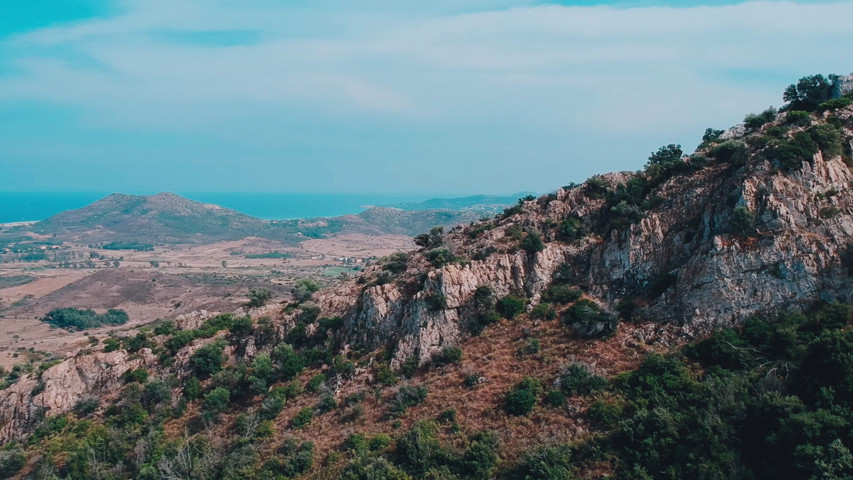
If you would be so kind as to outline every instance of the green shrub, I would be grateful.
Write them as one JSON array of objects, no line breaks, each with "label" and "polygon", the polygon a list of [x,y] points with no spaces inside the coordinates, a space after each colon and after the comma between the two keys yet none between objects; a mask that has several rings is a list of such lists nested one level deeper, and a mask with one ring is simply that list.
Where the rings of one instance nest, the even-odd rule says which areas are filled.
[{"label": "green shrub", "polygon": [[0,479],[6,479],[11,478],[21,471],[26,464],[26,457],[20,450],[8,450],[6,451],[0,451]]},{"label": "green shrub", "polygon": [[547,320],[552,320],[556,317],[556,313],[554,309],[549,305],[545,303],[538,303],[530,313],[531,317],[536,318]]},{"label": "green shrub", "polygon": [[577,240],[585,237],[587,233],[583,222],[579,219],[574,217],[570,217],[559,224],[557,231],[557,238],[562,241],[569,242]]},{"label": "green shrub", "polygon": [[788,103],[784,109],[791,110],[815,111],[819,105],[830,100],[833,82],[820,74],[803,77],[795,84],[789,85],[786,89],[783,96],[784,100]]},{"label": "green shrub", "polygon": [[305,278],[306,279],[301,279],[296,282],[292,290],[293,297],[299,302],[303,302],[309,300],[314,293],[320,290],[321,287],[318,283],[311,279]]},{"label": "green shrub", "polygon": [[41,321],[45,322],[57,327],[70,330],[82,330],[100,327],[106,325],[121,325],[126,324],[129,318],[126,312],[122,310],[110,309],[104,314],[98,314],[91,310],[83,310],[75,308],[52,309]]},{"label": "green shrub", "polygon": [[320,387],[324,384],[326,380],[326,376],[321,373],[315,375],[306,383],[305,390],[309,392],[315,392],[319,391]]},{"label": "green shrub", "polygon": [[556,445],[558,446],[541,447],[524,455],[512,471],[508,478],[530,480],[572,480],[573,466],[571,460],[571,448],[567,445]]},{"label": "green shrub", "polygon": [[848,97],[843,97],[831,100],[830,100],[820,104],[818,107],[818,111],[822,112],[827,111],[832,111],[849,106],[853,103],[853,99]]},{"label": "green shrub", "polygon": [[500,299],[496,304],[497,312],[506,319],[511,319],[524,311],[526,304],[526,299],[510,294]]},{"label": "green shrub", "polygon": [[764,125],[774,120],[777,113],[776,108],[771,107],[759,114],[748,114],[743,121],[747,129],[756,130],[760,128]]},{"label": "green shrub", "polygon": [[555,408],[561,407],[565,404],[566,400],[566,396],[561,390],[553,389],[546,392],[544,396],[544,403],[549,406]]},{"label": "green shrub", "polygon": [[434,365],[439,366],[447,365],[461,361],[463,352],[461,348],[453,346],[448,346],[432,356],[432,361]]},{"label": "green shrub", "polygon": [[738,235],[745,236],[751,236],[756,233],[754,216],[750,210],[743,206],[737,206],[732,213],[731,224],[732,232]]},{"label": "green shrub", "polygon": [[190,356],[189,363],[198,374],[203,376],[207,376],[221,371],[223,364],[226,360],[224,353],[225,343],[219,340],[217,340],[198,349]]},{"label": "green shrub", "polygon": [[578,300],[582,295],[581,291],[570,287],[566,285],[557,284],[549,287],[542,295],[542,300],[549,303],[556,304],[568,304]]},{"label": "green shrub", "polygon": [[202,388],[201,383],[198,378],[192,377],[187,380],[183,391],[185,396],[190,400],[194,400],[200,398],[202,392]]},{"label": "green shrub", "polygon": [[719,130],[711,128],[707,128],[704,133],[702,139],[702,143],[710,143],[715,141],[721,137],[725,131],[723,130]]},{"label": "green shrub", "polygon": [[537,379],[530,377],[525,377],[517,384],[505,395],[504,400],[503,408],[508,414],[518,416],[529,414],[534,408],[538,402],[538,397],[542,391],[542,387],[540,383]]},{"label": "green shrub", "polygon": [[439,291],[429,291],[424,296],[424,300],[426,304],[428,309],[434,311],[438,311],[443,310],[447,308],[447,301],[445,295]]},{"label": "green shrub", "polygon": [[248,301],[246,305],[251,308],[257,308],[266,305],[268,301],[272,298],[272,292],[268,289],[261,287],[254,287],[250,289],[248,296]]},{"label": "green shrub", "polygon": [[96,411],[100,404],[99,399],[92,397],[88,397],[83,399],[82,399],[75,404],[72,410],[79,417],[84,417],[90,415]]},{"label": "green shrub", "polygon": [[611,336],[616,332],[619,322],[618,318],[604,311],[599,305],[592,301],[583,298],[567,309],[563,316],[563,320],[564,324],[572,328],[576,333],[585,338],[603,338]]},{"label": "green shrub", "polygon": [[569,396],[584,395],[607,388],[607,380],[602,377],[598,376],[592,374],[587,367],[581,364],[575,363],[567,368],[562,374],[560,378],[560,390]]},{"label": "green shrub", "polygon": [[165,320],[159,324],[155,326],[153,331],[155,335],[172,335],[178,331],[177,328],[172,320]]},{"label": "green shrub", "polygon": [[427,388],[423,386],[416,386],[404,385],[399,387],[395,396],[391,401],[389,405],[389,413],[393,416],[399,416],[405,413],[408,408],[421,404],[426,399],[428,392]]},{"label": "green shrub", "polygon": [[409,254],[402,252],[397,252],[378,260],[383,269],[395,274],[403,273],[407,268],[409,258]]},{"label": "green shrub", "polygon": [[791,125],[804,126],[808,126],[812,121],[810,113],[805,111],[797,110],[793,110],[786,113],[785,123]]},{"label": "green shrub", "polygon": [[121,346],[120,340],[111,337],[104,340],[104,352],[108,353],[119,350]]},{"label": "green shrub", "polygon": [[301,429],[305,427],[310,423],[314,416],[313,408],[309,407],[305,407],[297,412],[297,413],[291,421],[290,424],[292,428]]},{"label": "green shrub", "polygon": [[770,155],[778,161],[780,166],[783,170],[790,171],[799,170],[802,166],[802,162],[806,161],[811,162],[814,155],[818,152],[819,148],[812,138],[810,134],[806,132],[796,132],[792,138],[784,141],[774,148],[770,150]]},{"label": "green shrub", "polygon": [[206,395],[203,402],[203,410],[208,413],[219,413],[224,411],[227,409],[230,402],[230,393],[226,388],[218,387],[213,390]]},{"label": "green shrub", "polygon": [[528,340],[525,345],[521,348],[520,353],[524,355],[538,355],[541,351],[541,342],[537,339],[533,338]]},{"label": "green shrub", "polygon": [[427,260],[436,268],[440,268],[454,261],[454,258],[449,249],[445,247],[440,247],[427,251],[425,255]]},{"label": "green shrub", "polygon": [[824,154],[826,160],[843,155],[842,137],[839,130],[833,126],[828,124],[822,124],[811,127],[808,131],[814,141]]},{"label": "green shrub", "polygon": [[529,254],[533,254],[544,250],[544,244],[539,234],[535,232],[530,232],[521,242],[520,247]]},{"label": "green shrub", "polygon": [[721,163],[727,163],[736,166],[741,166],[746,164],[749,158],[749,153],[747,145],[740,141],[729,140],[717,145],[709,153]]},{"label": "green shrub", "polygon": [[619,421],[623,417],[624,406],[621,402],[614,400],[598,399],[591,404],[588,411],[588,415],[593,424],[600,428],[611,429],[617,426]]},{"label": "green shrub", "polygon": [[416,245],[429,249],[435,249],[439,247],[443,244],[443,238],[444,231],[442,226],[435,226],[427,233],[417,235],[414,240]]}]

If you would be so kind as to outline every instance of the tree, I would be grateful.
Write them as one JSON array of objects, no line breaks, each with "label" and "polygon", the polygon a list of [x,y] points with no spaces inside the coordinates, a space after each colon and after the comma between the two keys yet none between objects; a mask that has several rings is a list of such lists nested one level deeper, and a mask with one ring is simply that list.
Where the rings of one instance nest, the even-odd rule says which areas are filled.
[{"label": "tree", "polygon": [[204,411],[208,413],[219,413],[226,410],[230,402],[230,392],[226,389],[222,387],[217,387],[205,396],[203,404]]},{"label": "tree", "polygon": [[307,301],[310,297],[322,287],[312,279],[305,278],[297,281],[292,291],[294,297],[297,301],[302,302]]},{"label": "tree", "polygon": [[817,109],[820,104],[830,100],[833,82],[821,74],[803,77],[795,84],[789,85],[784,92],[783,99],[788,102],[784,109],[788,110],[794,110],[813,111]]},{"label": "tree", "polygon": [[443,227],[439,226],[435,226],[427,233],[417,235],[414,240],[416,245],[429,249],[434,249],[440,247],[443,243],[442,237],[443,233]]},{"label": "tree", "polygon": [[250,289],[248,296],[249,300],[246,306],[253,308],[257,308],[265,305],[270,300],[272,296],[272,292],[268,289],[261,287],[254,287]]},{"label": "tree", "polygon": [[539,234],[535,232],[530,232],[522,241],[520,245],[523,250],[530,254],[536,253],[542,251],[544,248],[544,244]]},{"label": "tree", "polygon": [[198,349],[190,358],[190,363],[197,372],[202,375],[210,375],[220,371],[225,360],[224,350],[225,344],[220,339]]}]

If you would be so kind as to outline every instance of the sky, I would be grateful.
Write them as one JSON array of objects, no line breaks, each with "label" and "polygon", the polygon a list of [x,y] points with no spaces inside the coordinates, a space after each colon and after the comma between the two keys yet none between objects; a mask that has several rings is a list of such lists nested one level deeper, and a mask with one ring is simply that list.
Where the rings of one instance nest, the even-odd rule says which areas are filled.
[{"label": "sky", "polygon": [[209,192],[503,194],[521,191],[546,192],[601,172],[641,169],[650,152],[665,144],[678,143],[691,151],[707,127],[724,128],[740,122],[745,114],[781,104],[785,86],[810,73],[849,73],[853,68],[853,1],[795,1],[443,0],[23,0],[4,0],[0,9],[0,191]]}]

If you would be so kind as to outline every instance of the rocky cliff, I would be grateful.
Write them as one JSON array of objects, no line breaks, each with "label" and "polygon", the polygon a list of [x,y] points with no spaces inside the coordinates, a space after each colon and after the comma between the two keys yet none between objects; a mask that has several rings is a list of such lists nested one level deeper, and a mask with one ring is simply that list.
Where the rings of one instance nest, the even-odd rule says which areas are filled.
[{"label": "rocky cliff", "polygon": [[[447,248],[455,260],[439,268],[431,268],[428,247],[412,255],[405,271],[389,282],[381,265],[365,275],[381,278],[371,286],[361,279],[318,296],[326,312],[346,317],[348,341],[373,348],[392,347],[396,366],[415,356],[421,363],[445,346],[459,342],[473,316],[474,292],[487,285],[497,299],[513,292],[530,299],[529,310],[560,271],[571,276],[569,282],[611,311],[628,304],[633,319],[677,324],[686,338],[702,335],[719,326],[735,324],[750,315],[787,308],[803,308],[819,300],[851,300],[851,243],[853,239],[853,175],[848,165],[853,147],[853,109],[849,108],[822,114],[793,126],[785,113],[757,129],[735,128],[703,146],[695,155],[679,159],[686,165],[664,181],[652,180],[652,172],[609,174],[538,199],[525,201],[506,215],[446,233],[433,248]],[[839,130],[842,147],[817,148],[782,168],[777,149],[801,134],[831,124]],[[559,240],[567,221],[588,233],[579,238]],[[523,250],[518,239],[535,234],[543,240],[543,248]],[[646,192],[633,203],[619,200],[632,186],[645,185]],[[738,150],[738,158],[725,158],[731,148]]]}]

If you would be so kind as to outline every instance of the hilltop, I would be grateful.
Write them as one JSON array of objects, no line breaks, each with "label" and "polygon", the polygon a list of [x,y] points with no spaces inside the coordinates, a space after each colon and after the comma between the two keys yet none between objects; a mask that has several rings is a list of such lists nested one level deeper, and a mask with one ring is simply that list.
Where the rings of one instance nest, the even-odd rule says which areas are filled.
[{"label": "hilltop", "polygon": [[415,211],[386,207],[372,207],[359,214],[328,218],[270,221],[257,218],[213,204],[202,203],[171,193],[161,193],[149,196],[115,193],[80,209],[63,212],[40,222],[20,227],[17,231],[30,231],[40,234],[53,236],[57,239],[91,244],[117,242],[145,244],[202,243],[258,237],[294,244],[308,237],[315,238],[344,232],[376,235],[393,234],[414,235],[435,225],[450,226],[477,220],[484,215],[483,209],[430,209]]},{"label": "hilltop", "polygon": [[847,91],[831,92],[840,81],[811,77],[786,90],[786,108],[747,116],[744,123],[725,131],[708,128],[697,151],[686,156],[678,145],[667,145],[652,153],[642,171],[603,174],[539,198],[525,198],[496,217],[449,229],[434,228],[414,238],[419,250],[389,255],[333,288],[295,295],[294,300],[228,315],[181,317],[27,373],[24,366],[6,378],[12,385],[0,393],[0,439],[23,441],[2,454],[3,467],[34,476],[143,478],[516,479],[846,478],[853,475],[853,366],[853,106]]}]

